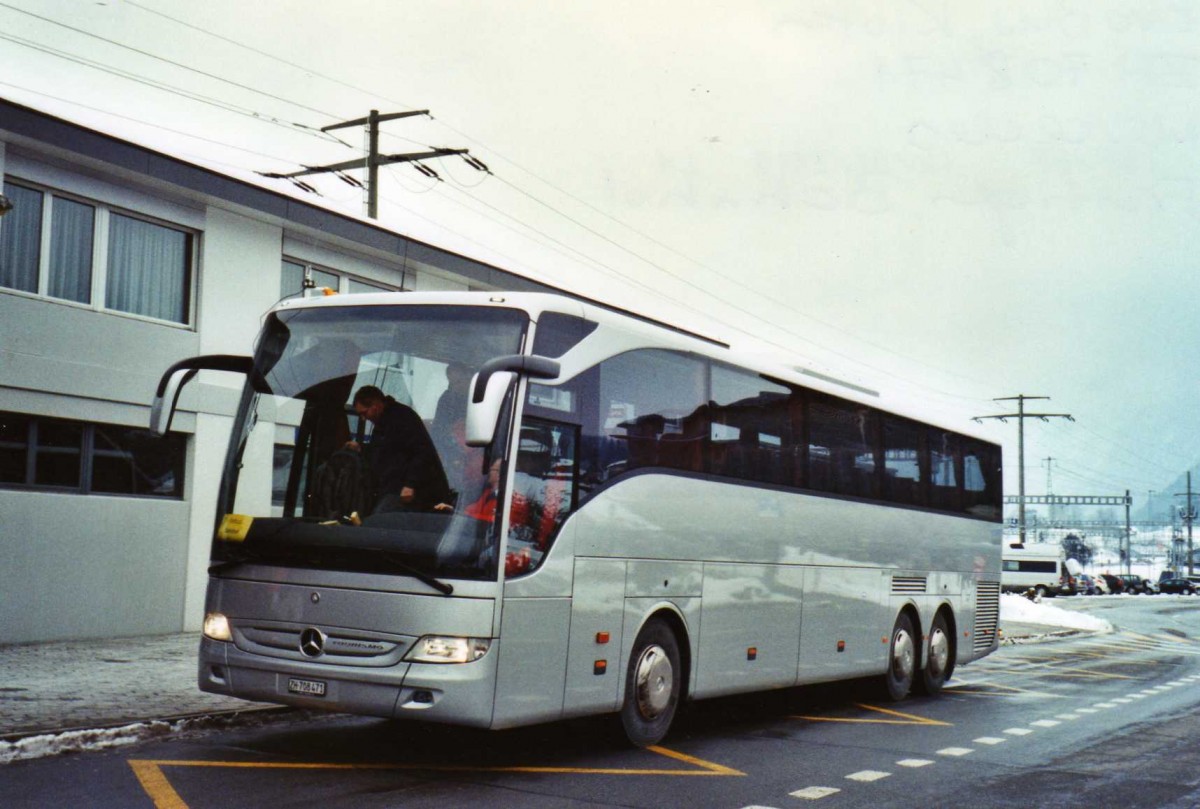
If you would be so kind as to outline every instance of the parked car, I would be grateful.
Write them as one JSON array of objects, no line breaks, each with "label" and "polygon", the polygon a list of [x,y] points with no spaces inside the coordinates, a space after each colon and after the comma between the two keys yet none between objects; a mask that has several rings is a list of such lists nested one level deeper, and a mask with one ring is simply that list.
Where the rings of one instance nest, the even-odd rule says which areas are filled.
[{"label": "parked car", "polygon": [[1096,580],[1088,574],[1081,574],[1076,577],[1075,593],[1081,595],[1093,595],[1097,594]]},{"label": "parked car", "polygon": [[1117,577],[1122,580],[1125,586],[1124,592],[1135,594],[1153,594],[1155,591],[1154,585],[1148,580],[1140,576],[1131,574],[1121,574]]},{"label": "parked car", "polygon": [[1160,593],[1167,593],[1195,595],[1198,591],[1197,585],[1188,579],[1182,577],[1164,579],[1158,583],[1158,589]]},{"label": "parked car", "polygon": [[1112,593],[1109,586],[1102,575],[1096,574],[1098,575],[1093,576],[1093,582],[1095,589],[1096,595],[1108,595]]},{"label": "parked car", "polygon": [[1105,573],[1100,575],[1106,584],[1111,594],[1119,594],[1125,591],[1125,583],[1120,577],[1112,574]]}]

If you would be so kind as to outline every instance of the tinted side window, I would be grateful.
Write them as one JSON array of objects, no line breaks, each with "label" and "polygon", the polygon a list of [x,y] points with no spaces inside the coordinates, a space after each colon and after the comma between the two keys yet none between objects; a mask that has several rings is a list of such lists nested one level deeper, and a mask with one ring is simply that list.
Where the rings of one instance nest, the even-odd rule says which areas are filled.
[{"label": "tinted side window", "polygon": [[1002,469],[1000,448],[970,439],[963,439],[963,507],[966,512],[976,516],[999,521],[1002,515],[1002,488],[1001,481]]},{"label": "tinted side window", "polygon": [[900,418],[884,415],[883,419],[884,469],[882,497],[891,502],[908,505],[924,505],[926,501],[925,484],[927,476],[922,474],[921,450],[922,429],[918,424]]},{"label": "tinted side window", "polygon": [[813,394],[808,407],[808,447],[809,485],[816,490],[862,497],[873,497],[877,495],[875,450],[877,418],[871,408],[829,396]]},{"label": "tinted side window", "polygon": [[789,483],[791,478],[788,414],[789,390],[758,375],[715,365],[712,369],[711,418],[710,442],[711,464],[710,470],[713,474],[780,485]]},{"label": "tinted side window", "polygon": [[704,443],[709,430],[706,404],[707,384],[707,364],[694,356],[655,349],[629,352],[609,359],[598,366],[599,406],[595,423],[587,425],[586,443],[595,460],[592,465],[600,483],[637,468],[660,467],[696,472],[704,471]]},{"label": "tinted side window", "polygon": [[928,432],[930,462],[931,500],[930,505],[937,509],[959,511],[961,501],[958,483],[961,473],[961,457],[958,436],[953,433],[932,428]]},{"label": "tinted side window", "polygon": [[557,359],[561,357],[595,330],[598,324],[575,316],[553,312],[545,312],[538,318],[533,347],[533,354]]}]

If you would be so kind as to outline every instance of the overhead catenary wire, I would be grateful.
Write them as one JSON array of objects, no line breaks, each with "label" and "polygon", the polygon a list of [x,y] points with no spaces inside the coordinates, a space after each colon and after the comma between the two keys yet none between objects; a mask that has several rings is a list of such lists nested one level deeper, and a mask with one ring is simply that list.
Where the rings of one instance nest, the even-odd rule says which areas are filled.
[{"label": "overhead catenary wire", "polygon": [[[708,290],[664,268],[576,220],[500,177],[506,184],[557,214],[681,282],[688,285],[723,305],[759,320],[770,323],[772,327],[865,369],[897,379],[904,378],[887,370],[815,341],[774,322],[765,320],[761,312],[752,312],[712,293]],[[311,66],[299,64],[145,6],[135,0],[124,0],[126,4],[228,43],[362,94],[370,98],[381,98],[389,103],[411,108],[412,105],[386,98],[377,93],[314,70]],[[479,145],[530,176],[573,199],[617,224],[645,238],[727,281],[732,279],[618,220],[592,205],[540,178],[536,174],[478,140],[438,118],[433,119],[454,133]],[[982,383],[875,343],[794,307],[783,305],[786,310],[861,343],[949,376],[956,376],[978,384]],[[964,402],[980,403],[986,401],[981,397],[964,395],[924,385],[927,389],[942,396]],[[750,293],[779,306],[779,301],[750,288]],[[791,352],[793,347],[771,342],[775,346]],[[702,312],[708,318],[712,312]]]},{"label": "overhead catenary wire", "polygon": [[[10,34],[0,32],[0,38],[10,42],[138,83],[222,110],[273,125],[283,127],[325,140],[330,140],[331,138],[316,128],[296,122],[287,121],[258,112],[250,108],[242,107],[199,93],[180,88],[86,58]],[[340,139],[332,138],[341,144]]]},{"label": "overhead catenary wire", "polygon": [[[696,265],[704,268],[727,280],[728,276],[706,267],[703,264],[658,240],[646,234],[641,232],[598,208],[568,192],[549,183],[532,172],[503,155],[496,153],[501,159],[514,166],[540,182],[546,183],[550,188],[554,188],[556,191],[565,195],[582,205],[620,226],[635,233],[662,248],[668,250],[682,258]],[[354,86],[333,77],[321,75],[313,72],[311,66],[298,64],[267,53],[231,39],[212,32],[178,19],[174,18],[152,9],[147,8],[131,0],[126,0],[126,4],[143,10],[149,13],[156,14],[179,24],[184,25],[193,30],[201,31],[207,35],[212,36],[238,46],[243,47],[260,54],[268,58],[276,60],[300,70],[303,70],[318,76],[328,81],[335,82],[342,86],[348,87],[353,89],[357,92],[361,92],[372,97],[378,97],[375,93]],[[828,346],[797,334],[787,328],[775,323],[771,323],[772,328],[776,328],[788,334],[809,344],[820,348],[844,359],[858,366],[867,368],[875,372],[898,378],[896,375],[861,360],[855,357],[837,351]],[[915,359],[907,357],[884,346],[879,346],[857,335],[851,333],[833,324],[814,317],[796,309],[788,307],[790,311],[792,311],[801,316],[808,318],[825,327],[846,335],[863,344],[873,346],[897,356],[903,357],[913,362],[934,368],[942,373],[947,373],[945,370],[937,366],[933,366]],[[577,226],[583,227],[597,237],[609,242],[621,249],[625,250],[633,255],[638,259],[646,262],[655,267],[680,280],[674,273],[643,256],[641,256],[635,251],[629,250],[607,236],[579,222],[572,217],[565,217]],[[543,202],[528,192],[503,178],[500,181],[517,192],[527,196],[540,204],[544,205],[550,210],[561,216],[565,215],[553,206]],[[942,395],[959,399],[971,401],[982,401],[977,397],[960,396],[960,394],[934,390]],[[481,143],[476,139],[463,133],[443,121],[439,119],[438,123],[468,139],[476,143]],[[263,94],[278,100],[290,104],[294,104],[300,108],[315,109],[293,101],[269,94]],[[448,232],[454,233],[460,238],[465,238],[462,233],[458,233],[435,222],[427,217],[420,217],[424,220],[437,225]],[[795,348],[789,345],[784,345],[775,341],[768,340],[764,341],[790,352]],[[758,319],[762,319],[762,313],[756,311],[752,312],[746,309],[740,309],[740,311],[749,314]],[[724,325],[731,328],[735,328],[739,331],[745,331],[741,327],[733,326],[725,321],[719,321]],[[258,92],[255,88],[251,88],[231,81],[232,84],[251,91]],[[211,74],[208,74],[203,71],[195,71],[201,74],[215,78],[222,81],[227,81]],[[499,254],[495,249],[486,245],[480,245],[490,252]],[[681,304],[680,305],[693,311],[700,311],[692,307]],[[702,312],[705,316],[711,318],[713,317],[711,312]],[[719,299],[723,305],[729,305],[728,301],[724,299]],[[626,276],[625,280],[633,282],[637,281]],[[6,3],[0,3],[2,5],[9,8],[14,8]],[[573,252],[580,253],[582,252],[570,247]],[[642,284],[640,288],[646,288],[646,284]],[[273,159],[278,160],[277,156],[271,156]],[[416,215],[410,209],[410,215]],[[704,293],[709,291],[702,289],[700,291]],[[344,141],[337,141],[345,146]],[[471,240],[473,243],[480,244],[477,241]],[[187,66],[181,66],[187,69],[192,69]],[[927,386],[923,386],[928,389],[935,390]],[[179,66],[178,63],[170,62]],[[515,265],[521,262],[514,262]],[[760,335],[754,335],[753,336],[760,337]],[[210,140],[206,139],[201,138],[201,140]],[[209,141],[216,143],[216,141]]]}]

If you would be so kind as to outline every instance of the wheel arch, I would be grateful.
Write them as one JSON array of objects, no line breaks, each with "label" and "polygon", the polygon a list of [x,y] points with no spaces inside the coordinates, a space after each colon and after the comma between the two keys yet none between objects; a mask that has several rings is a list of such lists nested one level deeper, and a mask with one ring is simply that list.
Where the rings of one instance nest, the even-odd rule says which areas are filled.
[{"label": "wheel arch", "polygon": [[[677,642],[682,670],[680,680],[681,689],[680,702],[689,699],[692,691],[691,685],[693,652],[691,639],[686,619],[682,611],[672,602],[662,602],[647,610],[628,641],[628,648],[624,651],[627,658],[631,653],[637,637],[648,623],[656,619],[662,620],[674,634]],[[622,686],[621,701],[626,697]]]},{"label": "wheel arch", "polygon": [[[934,611],[928,625],[932,627],[938,616],[943,617],[946,625],[947,635],[951,646],[949,658],[950,662],[948,676],[957,665],[959,642],[959,633],[956,615],[952,604],[948,601],[942,601]],[[922,664],[923,666],[929,638],[922,632]]]}]

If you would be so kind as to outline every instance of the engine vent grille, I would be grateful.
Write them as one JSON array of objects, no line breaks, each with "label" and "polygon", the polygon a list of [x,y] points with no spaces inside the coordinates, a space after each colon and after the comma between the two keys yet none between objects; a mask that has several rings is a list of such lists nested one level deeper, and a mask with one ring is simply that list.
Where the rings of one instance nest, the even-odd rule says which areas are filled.
[{"label": "engine vent grille", "polygon": [[915,594],[927,592],[927,581],[926,577],[920,576],[893,576],[891,590],[893,594]]},{"label": "engine vent grille", "polygon": [[974,633],[974,651],[979,652],[990,650],[996,640],[999,621],[999,606],[1000,584],[996,582],[978,582]]}]

